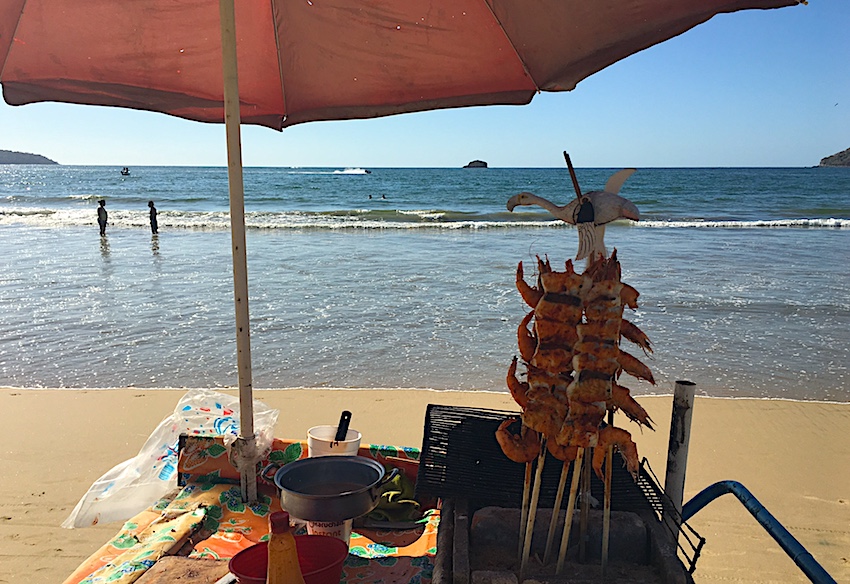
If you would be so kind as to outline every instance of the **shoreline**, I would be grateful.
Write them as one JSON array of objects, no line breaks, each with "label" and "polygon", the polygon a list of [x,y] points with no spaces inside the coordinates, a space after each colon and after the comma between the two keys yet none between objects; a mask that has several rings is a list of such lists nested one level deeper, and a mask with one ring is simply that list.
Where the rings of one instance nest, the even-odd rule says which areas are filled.
[{"label": "shoreline", "polygon": [[[253,388],[255,399],[267,392],[294,391],[317,392],[352,392],[387,391],[416,392],[442,394],[466,393],[499,396],[511,395],[507,390],[479,389],[464,389],[460,390],[423,387],[324,387],[293,386],[282,388]],[[214,387],[210,388],[190,387],[170,387],[140,388],[131,386],[119,387],[26,387],[0,385],[0,390],[31,392],[45,391],[52,392],[99,392],[122,391],[151,392],[177,392],[181,394],[194,390],[203,389],[238,395],[238,387]],[[850,405],[850,400],[846,401],[806,399],[783,397],[735,396],[723,395],[702,395],[696,394],[696,398],[702,400],[748,400],[752,401],[834,405]],[[632,394],[636,400],[672,398],[674,393]]]},{"label": "shoreline", "polygon": [[[0,583],[19,581],[23,575],[34,584],[61,582],[88,556],[119,530],[120,522],[67,531],[59,526],[94,480],[116,464],[134,456],[158,423],[171,413],[186,389],[61,389],[0,387],[0,402],[8,433],[0,451],[2,500],[0,510]],[[696,396],[685,488],[685,502],[709,485],[722,480],[735,480],[745,485],[837,581],[850,581],[850,443],[850,403],[818,402],[760,398],[714,398]],[[309,426],[336,422],[343,408],[352,412],[352,427],[362,432],[364,442],[421,447],[425,409],[428,403],[518,411],[508,392],[413,389],[320,388],[257,389],[254,398],[281,412],[273,434],[284,439],[305,436]],[[707,541],[694,576],[696,583],[718,581],[807,582],[804,575],[734,497],[721,497],[688,521]],[[641,457],[647,457],[656,475],[663,481],[673,395],[635,396],[655,421],[656,432],[642,431],[620,416],[617,424],[632,433]],[[215,390],[234,396],[235,390]]]}]

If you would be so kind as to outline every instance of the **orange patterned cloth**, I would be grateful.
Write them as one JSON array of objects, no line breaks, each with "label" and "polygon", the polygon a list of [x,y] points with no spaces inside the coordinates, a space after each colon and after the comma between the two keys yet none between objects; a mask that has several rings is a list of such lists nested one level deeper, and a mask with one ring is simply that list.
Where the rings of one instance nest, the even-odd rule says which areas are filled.
[{"label": "orange patterned cloth", "polygon": [[[184,480],[193,480],[203,482],[219,482],[223,480],[239,481],[239,473],[231,463],[222,437],[189,436],[181,439],[178,463],[178,472]],[[359,448],[358,455],[372,458],[385,465],[398,467],[405,473],[411,482],[415,482],[420,452],[417,448],[370,444]],[[306,458],[308,454],[306,441],[286,440],[275,438],[270,451],[258,465],[258,470],[265,468],[271,464],[281,466],[302,458]],[[272,486],[272,481],[264,477],[265,481]]]},{"label": "orange patterned cloth", "polygon": [[438,510],[434,509],[426,512],[424,525],[405,530],[388,530],[364,529],[351,535],[349,555],[344,564],[341,582],[348,584],[386,584],[402,582],[413,584],[427,584],[431,582],[440,515]]},{"label": "orange patterned cloth", "polygon": [[[269,476],[260,481],[258,503],[249,506],[242,503],[238,484],[239,474],[230,462],[222,438],[192,436],[182,440],[178,468],[183,488],[177,494],[163,499],[127,522],[115,537],[88,558],[65,580],[64,584],[96,584],[102,582],[128,584],[138,579],[163,554],[185,553],[188,547],[190,557],[227,560],[243,549],[268,538],[268,514],[280,510],[279,496]],[[356,527],[351,535],[349,556],[344,564],[342,582],[347,584],[403,582],[427,584],[431,581],[440,514],[431,502],[419,502],[425,511],[418,523],[411,523],[409,529],[383,529]],[[377,445],[362,446],[359,455],[376,459],[386,466],[399,468],[411,483],[415,482],[419,449]],[[307,456],[306,442],[275,439],[271,450],[262,462],[262,469],[271,463],[280,466]],[[169,541],[155,535],[163,524],[168,526]],[[184,544],[190,538],[194,545]]]},{"label": "orange patterned cloth", "polygon": [[64,582],[64,584],[76,584],[116,558],[127,549],[137,544],[139,534],[149,527],[152,522],[161,516],[161,511],[154,511],[154,507],[142,512],[126,522],[116,536],[105,544],[82,563],[78,567]]}]

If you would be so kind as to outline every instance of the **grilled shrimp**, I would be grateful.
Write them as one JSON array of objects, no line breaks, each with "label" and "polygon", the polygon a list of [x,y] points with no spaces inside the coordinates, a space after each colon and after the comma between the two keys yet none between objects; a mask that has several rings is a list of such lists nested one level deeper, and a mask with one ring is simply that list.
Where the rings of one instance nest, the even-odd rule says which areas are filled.
[{"label": "grilled shrimp", "polygon": [[631,435],[625,430],[611,426],[607,426],[599,430],[597,443],[593,457],[592,463],[592,467],[599,478],[603,479],[602,470],[602,466],[606,456],[608,446],[614,446],[619,450],[625,461],[628,471],[636,478],[639,466],[638,455],[635,443],[631,440]]},{"label": "grilled shrimp", "polygon": [[510,460],[520,463],[525,463],[533,461],[540,452],[540,443],[538,434],[533,430],[524,426],[521,428],[521,434],[515,434],[508,428],[514,423],[520,420],[517,418],[510,418],[502,422],[495,433],[495,436],[503,452]]}]

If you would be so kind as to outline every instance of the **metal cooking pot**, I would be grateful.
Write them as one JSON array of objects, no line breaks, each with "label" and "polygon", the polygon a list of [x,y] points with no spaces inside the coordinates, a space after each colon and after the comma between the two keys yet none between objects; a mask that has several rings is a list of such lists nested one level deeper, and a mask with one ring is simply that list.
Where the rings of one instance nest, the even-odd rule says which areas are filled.
[{"label": "metal cooking pot", "polygon": [[383,486],[394,479],[401,472],[395,467],[388,474],[380,463],[372,459],[359,456],[323,456],[297,460],[282,466],[270,464],[262,472],[263,478],[274,482],[281,492],[281,506],[293,516],[303,520],[336,522],[354,518],[371,512],[378,504]]}]

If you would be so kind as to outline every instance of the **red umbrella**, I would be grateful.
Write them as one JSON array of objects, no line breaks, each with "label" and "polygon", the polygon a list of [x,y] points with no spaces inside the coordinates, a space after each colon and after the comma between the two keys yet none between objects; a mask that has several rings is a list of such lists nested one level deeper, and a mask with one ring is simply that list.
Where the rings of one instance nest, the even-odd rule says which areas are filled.
[{"label": "red umbrella", "polygon": [[[307,121],[364,118],[431,109],[486,104],[527,104],[537,91],[570,91],[584,78],[629,55],[680,34],[717,14],[748,8],[769,8],[797,4],[797,0],[441,0],[277,0],[262,2],[254,0],[236,3],[241,122],[279,128]],[[12,105],[46,101],[118,106],[162,112],[194,120],[214,122],[224,121],[219,13],[213,0],[136,0],[127,3],[108,0],[0,0],[0,68],[5,100]]]},{"label": "red umbrella", "polygon": [[[433,109],[490,104],[527,104],[537,91],[568,91],[586,77],[627,56],[682,33],[717,14],[752,8],[772,8],[798,4],[797,0],[441,0],[241,0],[221,0],[217,11],[214,0],[85,0],[0,0],[0,77],[5,101],[13,106],[43,101],[116,106],[160,112],[194,120],[227,124],[241,419],[241,444],[249,461],[254,455],[248,301],[239,121],[278,129],[306,121],[366,118]],[[253,499],[256,492],[254,464],[246,464],[242,491]]]}]

